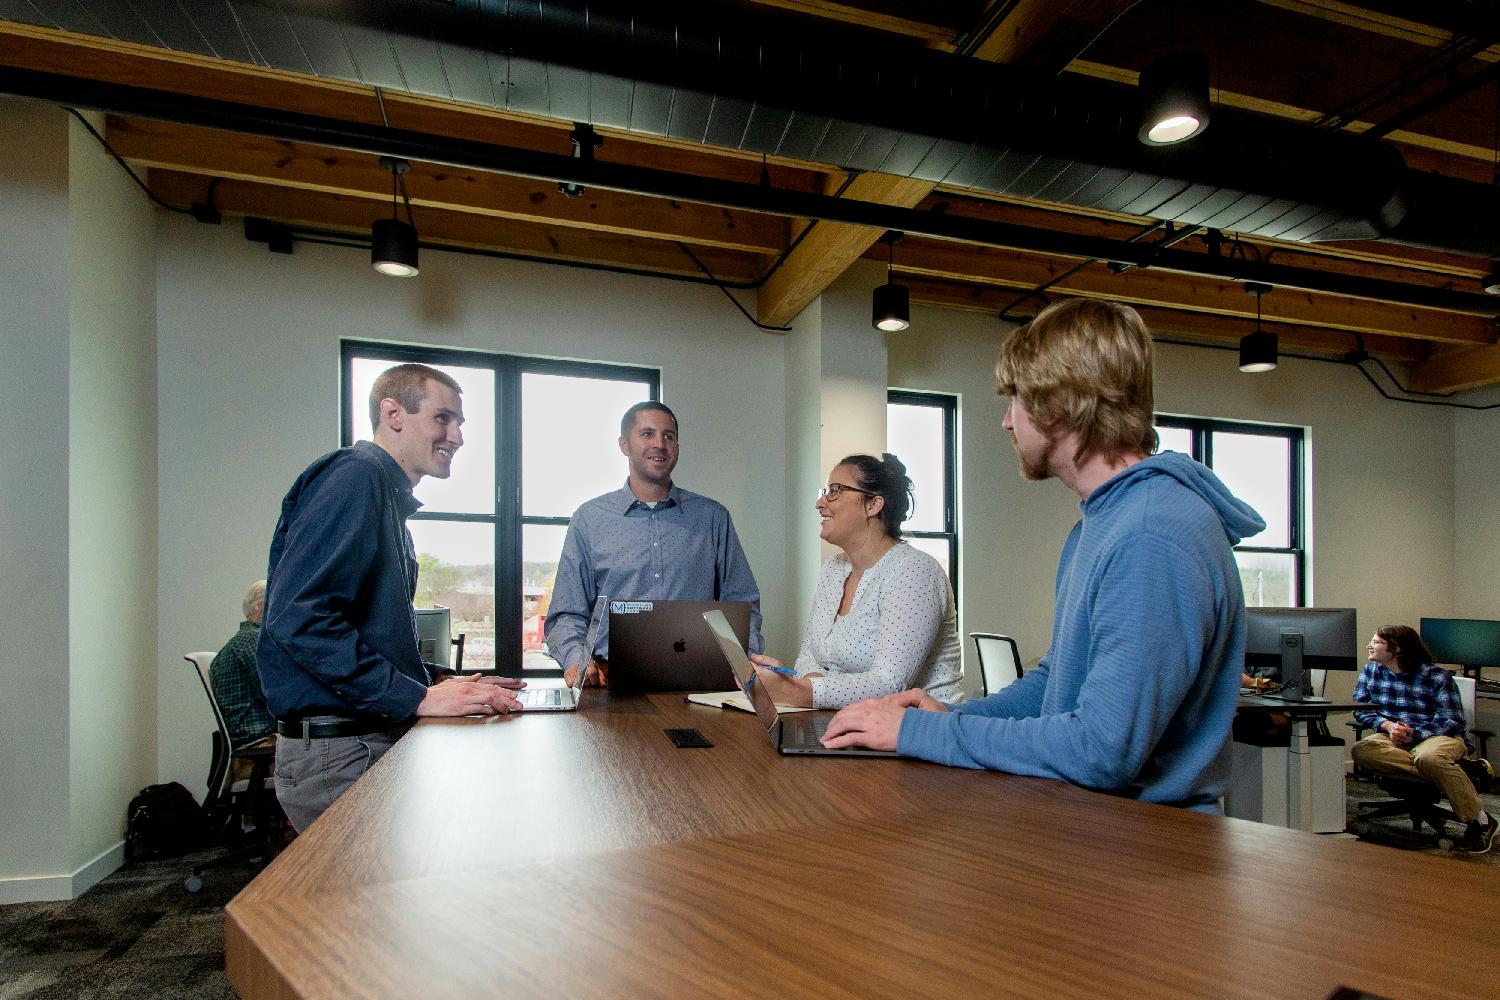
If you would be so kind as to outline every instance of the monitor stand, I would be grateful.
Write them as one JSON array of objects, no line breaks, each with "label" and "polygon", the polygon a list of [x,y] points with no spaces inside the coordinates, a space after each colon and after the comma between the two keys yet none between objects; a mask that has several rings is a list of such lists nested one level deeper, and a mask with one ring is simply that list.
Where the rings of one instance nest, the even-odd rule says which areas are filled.
[{"label": "monitor stand", "polygon": [[1280,629],[1280,673],[1281,691],[1269,696],[1286,702],[1307,703],[1327,702],[1329,700],[1312,695],[1310,689],[1311,677],[1304,668],[1303,654],[1305,646],[1305,638],[1301,629],[1288,627]]}]

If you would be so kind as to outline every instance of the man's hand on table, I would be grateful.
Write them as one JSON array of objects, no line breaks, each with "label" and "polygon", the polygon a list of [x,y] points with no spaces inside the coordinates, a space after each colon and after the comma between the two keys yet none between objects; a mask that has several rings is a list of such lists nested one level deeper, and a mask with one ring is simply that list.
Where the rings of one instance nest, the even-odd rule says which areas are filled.
[{"label": "man's hand on table", "polygon": [[909,707],[927,711],[949,711],[946,707],[921,689],[915,688],[888,696],[857,702],[841,710],[831,719],[822,741],[823,745],[832,749],[857,746],[871,749],[893,751],[897,749],[902,718]]},{"label": "man's hand on table", "polygon": [[478,674],[465,677],[452,677],[429,687],[415,714],[420,717],[507,714],[523,707],[512,692],[525,686],[525,682],[515,678]]}]

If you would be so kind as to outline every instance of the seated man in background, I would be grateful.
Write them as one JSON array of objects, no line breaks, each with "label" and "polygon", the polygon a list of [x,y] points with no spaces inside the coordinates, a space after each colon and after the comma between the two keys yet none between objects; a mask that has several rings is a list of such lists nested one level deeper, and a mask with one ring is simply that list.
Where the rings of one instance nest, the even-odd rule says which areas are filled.
[{"label": "seated man in background", "polygon": [[1488,852],[1495,838],[1496,822],[1485,812],[1474,784],[1458,764],[1469,750],[1465,735],[1466,722],[1461,700],[1451,673],[1431,663],[1432,657],[1417,631],[1406,625],[1379,627],[1367,646],[1368,661],[1361,671],[1354,690],[1354,700],[1372,706],[1353,712],[1356,722],[1374,731],[1351,747],[1351,755],[1356,765],[1374,772],[1419,776],[1439,787],[1466,829],[1457,849],[1474,855]]},{"label": "seated man in background", "polygon": [[1004,343],[996,365],[997,393],[1011,398],[1003,425],[1010,433],[1024,479],[1057,478],[1081,499],[1082,516],[1065,541],[1056,578],[1051,646],[1037,668],[992,696],[951,707],[916,689],[848,706],[830,721],[824,744],[892,750],[941,763],[1059,779],[1114,794],[1216,814],[1228,779],[1230,730],[1244,661],[1246,610],[1232,545],[1265,529],[1264,521],[1204,466],[1174,451],[1155,455],[1151,335],[1135,310],[1115,303],[1078,298],[1048,306]]},{"label": "seated man in background", "polygon": [[[236,634],[225,643],[213,660],[210,669],[210,681],[214,696],[226,723],[232,749],[241,749],[263,743],[268,746],[275,733],[275,720],[267,706],[256,667],[256,651],[265,604],[266,580],[259,580],[251,585],[242,602],[243,619]],[[245,759],[232,760],[232,781],[247,778],[253,762]]]}]

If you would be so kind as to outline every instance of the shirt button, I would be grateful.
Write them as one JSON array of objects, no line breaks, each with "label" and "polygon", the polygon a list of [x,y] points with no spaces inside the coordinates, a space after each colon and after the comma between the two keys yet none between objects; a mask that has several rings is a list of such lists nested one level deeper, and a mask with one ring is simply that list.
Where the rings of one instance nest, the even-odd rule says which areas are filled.
[{"label": "shirt button", "polygon": [[660,573],[655,573],[653,578],[660,578]]},{"label": "shirt button", "polygon": [[655,547],[659,545],[659,542],[655,542],[654,540],[653,545],[653,547]]}]

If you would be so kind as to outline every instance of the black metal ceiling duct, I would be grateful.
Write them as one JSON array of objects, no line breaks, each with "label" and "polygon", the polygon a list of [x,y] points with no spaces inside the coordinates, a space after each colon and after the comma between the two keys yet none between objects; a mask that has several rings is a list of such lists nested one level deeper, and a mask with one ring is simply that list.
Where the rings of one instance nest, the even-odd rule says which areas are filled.
[{"label": "black metal ceiling duct", "polygon": [[1135,88],[1073,77],[1034,78],[1005,67],[896,42],[860,27],[823,28],[798,19],[672,2],[497,0],[379,0],[358,4],[313,0],[228,0],[214,5],[133,5],[104,20],[68,0],[35,0],[21,13],[35,23],[548,117],[863,170],[1293,241],[1385,239],[1471,254],[1500,256],[1500,196],[1489,186],[1408,171],[1395,148],[1374,140],[1216,108],[1209,130],[1180,146],[1148,148],[1136,141]]}]

